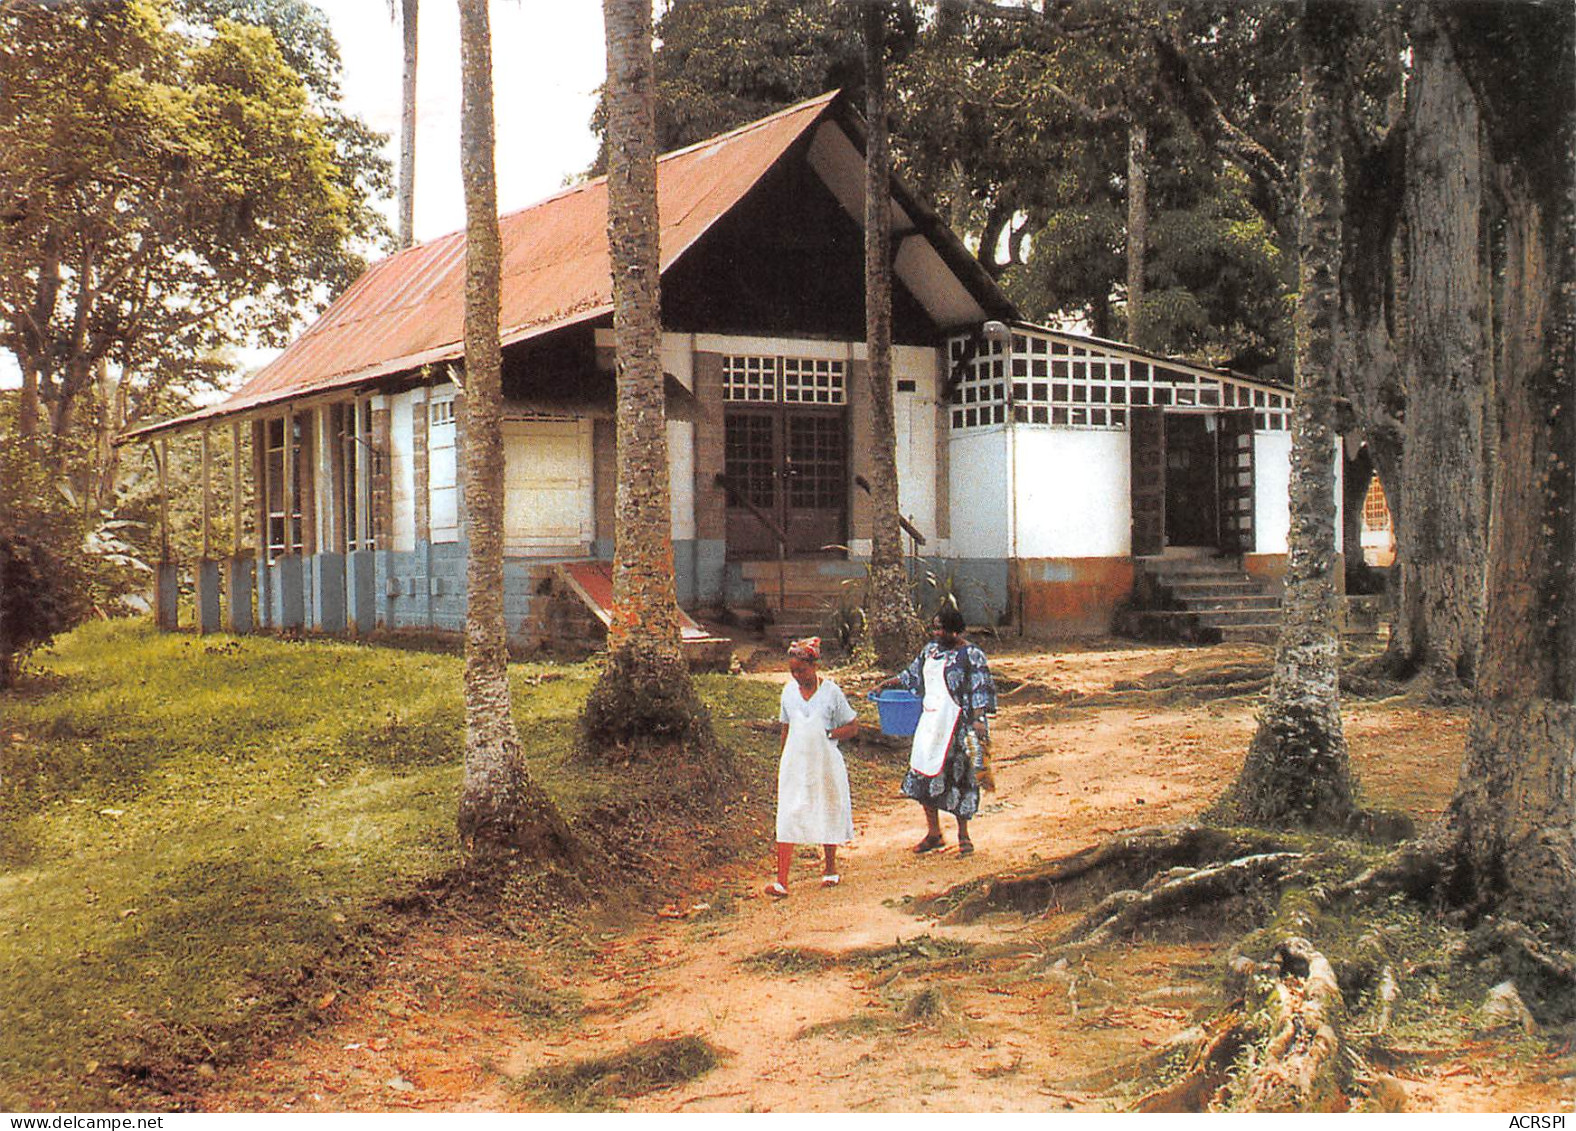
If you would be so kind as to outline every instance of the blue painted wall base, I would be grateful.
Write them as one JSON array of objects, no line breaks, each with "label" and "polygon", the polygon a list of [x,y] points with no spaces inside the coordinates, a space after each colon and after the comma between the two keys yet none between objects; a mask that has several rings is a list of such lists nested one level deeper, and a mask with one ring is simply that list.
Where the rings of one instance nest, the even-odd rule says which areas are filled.
[{"label": "blue painted wall base", "polygon": [[268,569],[269,589],[270,627],[280,631],[300,631],[304,626],[304,613],[303,561],[299,555],[285,555],[276,559]]},{"label": "blue painted wall base", "polygon": [[337,553],[321,553],[310,556],[311,589],[308,624],[313,631],[342,634],[346,628],[346,576],[344,556]]},{"label": "blue painted wall base", "polygon": [[196,627],[199,634],[212,634],[221,631],[220,606],[220,578],[219,561],[204,559],[197,563],[195,569]]},{"label": "blue painted wall base", "polygon": [[177,627],[178,613],[178,572],[175,563],[164,562],[155,566],[154,603],[155,626],[163,630],[173,630]]},{"label": "blue painted wall base", "polygon": [[377,551],[359,550],[348,553],[345,558],[345,605],[348,631],[365,635],[377,626]]},{"label": "blue painted wall base", "polygon": [[230,633],[243,634],[252,631],[254,625],[253,608],[253,585],[255,565],[253,557],[240,555],[229,558],[226,564],[227,579],[226,592],[225,627]]}]

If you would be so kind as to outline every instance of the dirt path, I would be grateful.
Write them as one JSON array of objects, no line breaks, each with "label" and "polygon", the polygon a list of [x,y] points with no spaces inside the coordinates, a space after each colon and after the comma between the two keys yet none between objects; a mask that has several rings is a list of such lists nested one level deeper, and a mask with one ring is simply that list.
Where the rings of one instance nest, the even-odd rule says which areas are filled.
[{"label": "dirt path", "polygon": [[[1015,972],[1044,948],[1060,919],[996,915],[959,927],[910,913],[911,902],[959,884],[1072,852],[1120,828],[1174,821],[1200,811],[1236,769],[1253,725],[1251,700],[1242,697],[1162,709],[1142,702],[1079,709],[1061,705],[1066,692],[1097,694],[1149,673],[1263,658],[1255,649],[1140,649],[1002,656],[995,667],[1028,686],[1004,698],[998,728],[998,793],[988,794],[973,833],[978,852],[960,859],[948,817],[946,850],[917,858],[908,849],[923,830],[917,807],[896,795],[898,757],[893,756],[890,791],[856,814],[857,839],[841,856],[842,885],[821,889],[818,854],[802,849],[787,901],[765,897],[766,860],[704,881],[677,906],[634,927],[600,932],[588,958],[462,928],[425,932],[394,957],[381,984],[341,1009],[338,1020],[217,1083],[202,1099],[208,1110],[510,1110],[544,1102],[520,1080],[657,1040],[699,1036],[721,1051],[720,1064],[687,1083],[649,1090],[612,1081],[615,1100],[596,1092],[558,1099],[572,1107],[605,1101],[630,1111],[1105,1110],[1120,1106],[1121,1066],[1165,1042],[1217,991],[1214,942],[1140,943],[1028,976]],[[1465,720],[1460,714],[1358,703],[1349,712],[1348,733],[1357,769],[1372,796],[1426,817],[1437,811],[1454,780]],[[1438,1058],[1405,1081],[1412,1110],[1571,1110],[1570,1061],[1527,1064],[1483,1048]]]}]

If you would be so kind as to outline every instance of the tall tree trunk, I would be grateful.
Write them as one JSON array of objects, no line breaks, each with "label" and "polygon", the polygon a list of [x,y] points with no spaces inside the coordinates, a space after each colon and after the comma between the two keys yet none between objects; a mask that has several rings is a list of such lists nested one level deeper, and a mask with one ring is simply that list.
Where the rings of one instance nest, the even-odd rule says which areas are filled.
[{"label": "tall tree trunk", "polygon": [[61,285],[59,240],[52,230],[44,236],[43,255],[31,310],[16,330],[18,341],[15,354],[22,372],[22,384],[18,424],[19,434],[25,439],[37,436],[42,419],[41,398],[45,373],[43,367],[45,343],[43,328],[49,326]]},{"label": "tall tree trunk", "polygon": [[892,369],[890,154],[888,140],[885,35],[890,4],[883,0],[871,0],[864,10],[864,48],[866,72],[865,291],[868,378],[873,410],[871,445],[872,548],[869,569],[868,630],[878,663],[886,669],[898,668],[912,659],[920,640],[903,553],[899,509]]},{"label": "tall tree trunk", "polygon": [[1346,435],[1364,448],[1382,485],[1399,538],[1399,511],[1405,488],[1401,470],[1404,445],[1405,397],[1402,361],[1404,346],[1404,254],[1397,235],[1401,231],[1406,172],[1406,131],[1398,106],[1395,121],[1379,144],[1350,152],[1345,159],[1345,201],[1342,230],[1341,315],[1336,336],[1340,393],[1350,401],[1353,426]]},{"label": "tall tree trunk", "polygon": [[1419,3],[1412,19],[1413,76],[1407,92],[1409,170],[1406,180],[1409,281],[1409,311],[1405,374],[1407,403],[1400,524],[1405,535],[1398,545],[1398,602],[1388,664],[1400,675],[1422,674],[1433,683],[1449,687],[1473,679],[1483,613],[1485,504],[1482,452],[1486,384],[1479,226],[1482,199],[1479,123],[1475,101],[1429,3]]},{"label": "tall tree trunk", "polygon": [[1337,0],[1306,0],[1299,23],[1302,54],[1303,121],[1299,212],[1301,257],[1296,330],[1295,402],[1292,431],[1291,522],[1283,617],[1272,680],[1242,771],[1226,803],[1242,820],[1274,826],[1335,826],[1345,824],[1355,813],[1349,761],[1341,722],[1338,681],[1340,648],[1333,581],[1335,554],[1334,445],[1334,323],[1337,316],[1340,257],[1341,167],[1337,111],[1344,81],[1341,53],[1348,14]]},{"label": "tall tree trunk", "polygon": [[1127,341],[1147,348],[1153,344],[1145,339],[1142,308],[1145,295],[1144,269],[1147,251],[1148,193],[1147,167],[1148,163],[1148,144],[1147,127],[1143,122],[1135,120],[1128,125],[1128,196],[1126,261]]},{"label": "tall tree trunk", "polygon": [[22,375],[22,379],[18,415],[18,435],[25,441],[29,441],[37,435],[40,417],[39,382],[38,366],[28,357],[19,352],[17,356]]},{"label": "tall tree trunk", "polygon": [[614,596],[607,662],[586,704],[583,723],[593,746],[686,744],[703,757],[715,746],[708,714],[695,693],[682,652],[673,569],[668,452],[660,348],[660,274],[651,10],[649,0],[603,0],[607,57],[608,231],[614,307],[614,338],[617,373]]},{"label": "tall tree trunk", "polygon": [[415,172],[419,0],[401,0],[401,25],[403,52],[399,184],[398,189],[398,243],[400,248],[408,248],[414,244],[414,194]]},{"label": "tall tree trunk", "polygon": [[1449,880],[1457,899],[1543,924],[1566,946],[1576,945],[1576,660],[1576,344],[1576,19],[1566,5],[1531,5],[1493,14],[1491,28],[1471,9],[1446,13],[1450,37],[1477,94],[1501,174],[1498,181],[1506,212],[1501,322],[1504,338],[1497,371],[1499,450],[1488,555],[1487,613],[1466,759],[1444,825],[1452,852]]},{"label": "tall tree trunk", "polygon": [[462,111],[462,165],[467,217],[465,312],[464,482],[467,549],[467,602],[464,681],[466,720],[464,777],[457,816],[462,841],[475,860],[486,863],[519,851],[535,857],[562,857],[571,847],[568,831],[549,798],[531,779],[512,716],[503,603],[503,460],[501,418],[501,351],[498,327],[501,255],[496,200],[490,30],[486,0],[459,0],[461,23]]}]

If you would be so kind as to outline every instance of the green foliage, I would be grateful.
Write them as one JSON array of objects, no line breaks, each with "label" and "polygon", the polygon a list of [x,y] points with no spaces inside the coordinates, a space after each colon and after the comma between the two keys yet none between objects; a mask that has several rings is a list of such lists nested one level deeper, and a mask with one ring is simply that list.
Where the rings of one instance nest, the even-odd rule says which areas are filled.
[{"label": "green foliage", "polygon": [[[70,624],[96,610],[107,616],[141,609],[151,579],[152,563],[160,558],[158,479],[152,454],[145,448],[113,453],[102,467],[88,445],[60,444],[51,457],[46,440],[24,441],[17,433],[13,399],[0,405],[0,532],[20,532],[51,555],[53,579],[72,595],[68,603]],[[172,439],[169,448],[171,555],[175,560],[195,560],[201,549],[198,437]],[[228,432],[219,432],[212,445],[214,481],[223,499],[231,461]],[[213,516],[214,552],[223,553],[230,544],[232,523],[230,507],[216,505]],[[106,476],[114,481],[101,499],[98,489]]]},{"label": "green foliage", "polygon": [[[1149,140],[1146,298],[1138,315],[1138,345],[1259,367],[1290,353],[1288,307],[1292,243],[1282,196],[1238,170],[1215,132],[1200,132],[1162,82],[1157,42],[1164,40],[1191,63],[1193,83],[1205,81],[1224,115],[1288,168],[1297,145],[1296,68],[1287,14],[1273,5],[1198,5],[1166,10],[1149,4],[1070,3],[1019,19],[997,18],[984,6],[898,4],[891,42],[894,158],[899,172],[934,202],[1031,320],[1083,317],[1099,335],[1121,337],[1126,271],[1128,129],[1142,122]],[[656,109],[661,149],[688,144],[834,87],[844,87],[859,108],[861,70],[857,5],[759,0],[676,0],[658,26]]]},{"label": "green foliage", "polygon": [[[655,27],[657,151],[667,152],[761,118],[789,105],[839,87],[861,97],[863,78],[861,7],[834,0],[672,0]],[[911,4],[896,4],[888,41],[901,54],[918,30]],[[594,113],[592,127],[604,141],[591,173],[605,172],[605,95]]]},{"label": "green foliage", "polygon": [[[163,635],[125,622],[84,625],[42,656],[43,680],[0,697],[0,1033],[0,1108],[48,1106],[103,1110],[155,1102],[146,1088],[178,1080],[197,1062],[225,1065],[313,1016],[327,989],[353,985],[372,970],[384,941],[406,929],[400,901],[449,873],[459,860],[454,814],[463,756],[460,658],[334,643]],[[510,665],[517,724],[533,772],[571,822],[596,812],[627,791],[626,772],[579,763],[573,745],[577,714],[594,672],[589,666]],[[741,723],[774,710],[775,687],[713,677],[699,681],[734,747],[764,767],[776,759],[776,739],[755,736]]]},{"label": "green foliage", "polygon": [[0,532],[0,690],[10,688],[14,682],[17,663],[32,649],[46,642],[70,623],[70,593],[60,582],[60,571],[49,552],[22,536]]},{"label": "green foliage", "polygon": [[84,541],[90,531],[82,516],[66,499],[26,446],[8,435],[0,421],[0,689],[10,686],[25,655],[84,616],[96,600],[104,598],[116,572],[111,562],[83,555]]},{"label": "green foliage", "polygon": [[0,341],[36,383],[57,457],[78,431],[97,433],[86,449],[102,453],[115,431],[178,407],[231,375],[224,351],[235,344],[280,344],[328,290],[344,286],[363,265],[355,247],[380,235],[368,198],[388,182],[370,132],[332,107],[337,60],[300,28],[285,33],[294,57],[315,69],[311,87],[287,60],[270,28],[225,17],[300,15],[305,6],[282,0],[176,7],[161,0],[130,0],[114,4],[24,4],[0,8],[0,190]]}]

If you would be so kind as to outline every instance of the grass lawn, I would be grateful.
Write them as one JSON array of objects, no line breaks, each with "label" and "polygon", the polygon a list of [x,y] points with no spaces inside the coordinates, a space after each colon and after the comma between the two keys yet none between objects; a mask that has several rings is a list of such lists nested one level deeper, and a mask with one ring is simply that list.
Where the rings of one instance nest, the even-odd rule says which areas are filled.
[{"label": "grass lawn", "polygon": [[[392,902],[449,873],[458,860],[454,823],[462,749],[461,662],[453,656],[326,642],[159,634],[139,622],[86,625],[38,658],[43,672],[0,698],[0,1109],[93,1109],[157,1103],[163,1073],[248,1057],[259,1042],[328,1008],[338,987],[354,984],[409,920]],[[512,664],[517,721],[532,769],[570,820],[620,793],[621,771],[574,760],[574,720],[595,671],[587,665]],[[742,756],[775,761],[775,740],[742,724],[775,715],[777,690],[771,683],[704,676],[699,682],[725,740]]]}]

